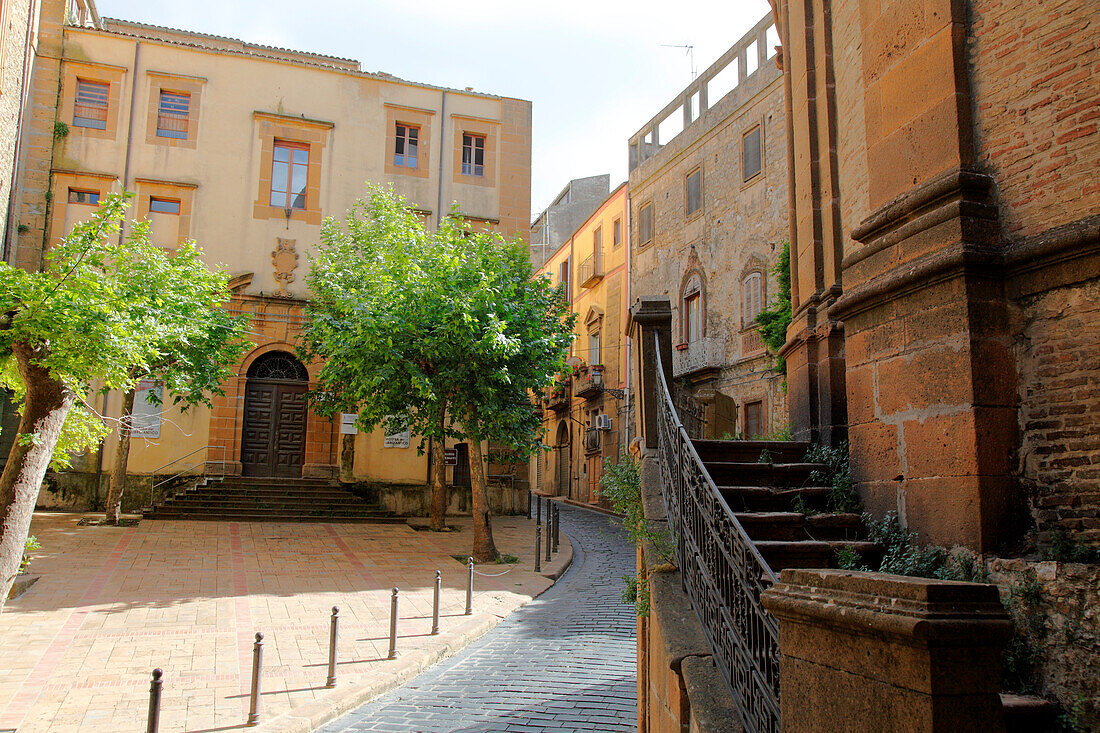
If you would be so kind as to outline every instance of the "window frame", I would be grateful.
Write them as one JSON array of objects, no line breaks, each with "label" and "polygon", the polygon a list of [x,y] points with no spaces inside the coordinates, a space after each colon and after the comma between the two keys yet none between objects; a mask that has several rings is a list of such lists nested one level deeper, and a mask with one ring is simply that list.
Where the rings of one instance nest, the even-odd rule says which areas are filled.
[{"label": "window frame", "polygon": [[[764,151],[763,128],[762,123],[756,123],[742,134],[741,145],[741,157],[742,183],[747,184],[753,181],[763,174],[764,166]],[[746,154],[748,149],[746,143],[749,137],[754,133],[758,133],[757,139],[758,153],[757,170],[749,176],[746,165]]]},{"label": "window frame", "polygon": [[600,327],[597,327],[588,331],[588,361],[589,365],[603,365],[602,356],[602,340]]},{"label": "window frame", "polygon": [[[311,145],[307,143],[279,138],[275,138],[272,144],[272,160],[271,179],[269,189],[269,205],[276,208],[294,211],[308,211],[308,195]],[[280,191],[276,188],[277,180],[277,165],[283,161],[276,160],[279,148],[289,150],[286,165],[286,191]],[[301,168],[305,176],[305,186],[299,194],[294,194],[293,200],[291,190],[296,166]],[[272,202],[276,193],[284,193],[285,203],[281,205]],[[303,151],[306,156],[304,163],[295,161],[294,151]],[[300,198],[301,206],[295,205]]]},{"label": "window frame", "polygon": [[[686,174],[684,181],[684,205],[685,217],[689,220],[693,219],[701,214],[703,207],[703,173],[702,166],[697,166]],[[698,190],[695,209],[691,209],[692,198],[691,193],[691,183],[692,177],[698,175]]]},{"label": "window frame", "polygon": [[[179,91],[160,87],[157,108],[155,137],[176,140],[187,140],[190,133],[190,123],[192,94],[188,91]],[[170,108],[166,114],[165,108],[166,96],[186,99],[186,111],[182,116]],[[162,126],[164,120],[182,121],[182,131],[169,129]]]},{"label": "window frame", "polygon": [[[67,203],[72,204],[91,206],[98,206],[101,198],[101,192],[89,189],[68,187]],[[78,199],[82,196],[95,197],[95,200],[82,201]]]},{"label": "window frame", "polygon": [[654,213],[653,209],[654,205],[652,201],[647,201],[639,206],[638,224],[639,228],[639,248],[649,245],[654,240]]},{"label": "window frame", "polygon": [[[410,170],[419,170],[420,155],[421,125],[408,123],[400,121],[394,121],[394,139],[393,166]],[[410,147],[416,148],[416,152],[412,156],[408,155]],[[405,152],[398,152],[398,146],[402,146]],[[411,165],[407,162],[411,156],[413,161]]]},{"label": "window frame", "polygon": [[[748,328],[754,325],[758,316],[764,307],[764,288],[765,284],[763,272],[759,270],[753,270],[745,275],[742,279],[742,322],[743,328]],[[756,282],[756,288],[753,294],[755,302],[750,304],[749,300],[750,292],[748,288],[751,282]],[[755,309],[750,318],[749,314],[753,308]]]},{"label": "window frame", "polygon": [[563,262],[559,263],[559,285],[564,285],[563,292],[567,305],[572,302],[570,259],[566,258]]},{"label": "window frame", "polygon": [[[110,98],[111,82],[77,76],[74,93],[74,103],[72,119],[72,125],[76,127],[104,132],[108,129],[110,118]],[[100,108],[98,104],[99,98],[98,93],[90,99],[97,104],[90,105],[81,101],[81,94],[85,89],[93,86],[102,88],[102,119],[79,115],[82,106],[87,110]],[[96,124],[87,124],[83,121]],[[89,99],[86,94],[85,99]]]},{"label": "window frame", "polygon": [[[181,208],[182,203],[180,199],[176,199],[160,196],[150,196],[149,201],[149,214],[159,214],[180,216]],[[167,210],[158,210],[154,205],[157,204],[174,204],[175,211]]]},{"label": "window frame", "polygon": [[622,245],[622,221],[621,217],[618,217],[613,220],[613,249]]},{"label": "window frame", "polygon": [[[744,403],[743,408],[743,431],[744,439],[749,440],[763,435],[765,426],[764,402],[761,398]],[[756,411],[757,432],[750,431],[749,420],[750,412]]]},{"label": "window frame", "polygon": [[[680,306],[681,310],[680,327],[681,344],[689,344],[705,338],[705,322],[704,311],[705,303],[703,295],[703,282],[701,274],[697,271],[691,271],[686,275],[681,287]],[[695,306],[693,319],[691,305]]]},{"label": "window frame", "polygon": [[[474,178],[485,178],[485,165],[488,136],[480,133],[462,131],[460,170],[462,175]],[[467,163],[467,150],[470,150],[470,159]],[[478,153],[480,153],[481,163],[477,162]]]}]

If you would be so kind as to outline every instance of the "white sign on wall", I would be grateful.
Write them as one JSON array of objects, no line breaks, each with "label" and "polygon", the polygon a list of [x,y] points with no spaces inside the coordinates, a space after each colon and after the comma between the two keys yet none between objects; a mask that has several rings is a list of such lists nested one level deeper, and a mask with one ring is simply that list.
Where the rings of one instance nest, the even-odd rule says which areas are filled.
[{"label": "white sign on wall", "polygon": [[384,448],[410,448],[410,432],[407,427],[401,431],[391,432],[395,427],[401,423],[399,416],[393,415],[388,415],[385,420],[386,432],[384,438]]},{"label": "white sign on wall", "polygon": [[342,413],[340,416],[340,434],[345,435],[354,435],[358,434],[358,430],[356,423],[358,415],[354,413]]}]

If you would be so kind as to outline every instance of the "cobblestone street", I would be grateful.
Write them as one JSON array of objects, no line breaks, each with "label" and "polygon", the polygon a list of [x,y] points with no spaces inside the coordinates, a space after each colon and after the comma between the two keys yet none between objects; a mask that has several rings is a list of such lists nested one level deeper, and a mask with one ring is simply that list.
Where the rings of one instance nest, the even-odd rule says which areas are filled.
[{"label": "cobblestone street", "polygon": [[516,612],[464,651],[420,675],[410,683],[321,728],[322,733],[352,733],[356,731],[467,733],[490,731],[632,731],[636,729],[635,619],[632,607],[621,603],[622,575],[633,571],[635,555],[616,519],[565,505],[561,506],[562,528],[574,542],[574,564],[552,589]]}]

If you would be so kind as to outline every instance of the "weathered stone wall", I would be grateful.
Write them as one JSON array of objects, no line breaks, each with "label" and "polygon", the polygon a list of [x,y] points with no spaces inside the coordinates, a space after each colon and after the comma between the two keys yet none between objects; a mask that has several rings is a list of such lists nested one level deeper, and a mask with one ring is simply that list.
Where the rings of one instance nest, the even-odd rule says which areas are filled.
[{"label": "weathered stone wall", "polygon": [[1100,437],[1097,433],[1100,416],[1100,279],[1085,284],[1048,291],[1022,301],[1019,314],[1023,322],[1016,340],[1020,429],[1019,477],[1030,498],[1040,544],[1047,543],[1056,529],[1072,535],[1072,541],[1100,546]]},{"label": "weathered stone wall", "polygon": [[[703,338],[720,341],[724,350],[715,374],[705,381],[692,377],[695,395],[706,400],[716,391],[732,398],[737,407],[737,423],[731,433],[744,431],[744,403],[763,399],[763,432],[768,432],[787,425],[787,405],[782,376],[771,369],[774,359],[764,350],[752,323],[743,318],[742,281],[753,270],[763,273],[762,303],[771,302],[778,286],[772,269],[788,236],[786,121],[782,80],[771,58],[732,92],[701,115],[699,119],[631,172],[631,296],[666,296],[673,305],[673,344],[684,342],[682,289],[693,272],[702,275]],[[758,123],[763,129],[763,173],[744,183],[742,172],[742,135]],[[688,218],[685,212],[685,178],[698,166],[703,174],[702,211]],[[639,237],[639,209],[648,203],[653,209],[653,240],[644,244]]]},{"label": "weathered stone wall", "polygon": [[0,7],[0,234],[7,234],[8,209],[15,167],[15,149],[20,130],[19,116],[24,88],[25,59],[27,54],[28,38],[27,30],[30,10],[30,0],[7,0]]},{"label": "weathered stone wall", "polygon": [[1017,626],[1016,634],[1026,640],[1026,646],[1015,654],[1022,663],[1034,665],[1034,679],[1039,686],[1033,691],[1058,701],[1065,715],[1083,731],[1100,729],[1100,697],[1096,684],[1100,674],[1100,566],[1080,563],[1038,562],[1021,559],[995,559],[987,563],[991,581],[1000,585],[1002,600]]},{"label": "weathered stone wall", "polygon": [[1100,56],[1095,3],[1078,0],[1050,0],[1027,4],[1012,0],[971,0],[970,68],[974,95],[975,142],[979,164],[996,178],[1004,233],[1010,237],[1031,235],[1096,213],[1100,187],[1095,168],[1100,157],[1100,83]]}]

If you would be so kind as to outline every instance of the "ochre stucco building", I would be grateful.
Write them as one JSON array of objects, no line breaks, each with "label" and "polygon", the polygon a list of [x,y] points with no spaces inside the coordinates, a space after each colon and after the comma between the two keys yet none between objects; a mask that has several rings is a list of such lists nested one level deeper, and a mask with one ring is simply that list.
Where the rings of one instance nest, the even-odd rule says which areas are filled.
[{"label": "ochre stucco building", "polygon": [[570,360],[574,373],[559,379],[542,397],[544,441],[551,451],[536,455],[531,464],[532,487],[540,492],[590,504],[606,503],[599,494],[600,481],[605,461],[615,461],[624,449],[627,436],[627,393],[629,354],[623,327],[628,300],[627,265],[629,249],[628,191],[626,183],[620,184],[544,263],[534,276],[547,278],[556,286],[561,286],[576,320]]},{"label": "ochre stucco building", "polygon": [[[26,132],[25,177],[17,216],[20,226],[8,260],[27,269],[39,267],[44,250],[92,212],[99,198],[122,187],[136,194],[132,215],[150,220],[155,243],[169,250],[185,239],[196,239],[209,265],[223,267],[232,275],[232,311],[250,314],[253,346],[211,409],[199,408],[183,414],[168,408],[159,416],[138,393],[141,420],[128,463],[131,474],[146,474],[191,453],[207,461],[225,461],[228,473],[346,479],[409,488],[390,508],[415,511],[427,474],[427,456],[418,455],[416,436],[386,439],[381,431],[342,442],[337,421],[319,417],[305,408],[304,393],[319,364],[299,365],[293,355],[301,337],[309,253],[325,216],[343,217],[369,181],[392,184],[431,228],[456,205],[474,225],[527,240],[530,217],[531,103],[522,100],[405,81],[383,73],[365,73],[357,61],[246,43],[238,40],[74,13],[63,0],[45,0],[42,6],[43,35],[36,50],[30,110],[36,125]],[[86,456],[77,472],[107,474],[114,451],[113,435],[99,455]],[[117,416],[122,396],[116,392],[96,407]],[[273,376],[297,383],[272,390],[264,386]]]}]

